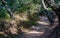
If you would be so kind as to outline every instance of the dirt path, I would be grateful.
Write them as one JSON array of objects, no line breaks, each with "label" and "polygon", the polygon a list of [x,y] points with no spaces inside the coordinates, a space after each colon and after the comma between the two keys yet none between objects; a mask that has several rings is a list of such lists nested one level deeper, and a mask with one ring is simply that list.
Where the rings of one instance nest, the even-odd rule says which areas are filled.
[{"label": "dirt path", "polygon": [[[25,33],[23,37],[20,38],[48,38],[52,31],[52,28],[51,30],[52,27],[50,27],[49,23],[50,25],[48,18],[45,16],[41,16],[40,18],[42,19],[40,21],[36,21],[39,23],[35,26],[32,26],[31,29],[31,31]],[[56,37],[52,35],[52,38],[54,38]]]}]

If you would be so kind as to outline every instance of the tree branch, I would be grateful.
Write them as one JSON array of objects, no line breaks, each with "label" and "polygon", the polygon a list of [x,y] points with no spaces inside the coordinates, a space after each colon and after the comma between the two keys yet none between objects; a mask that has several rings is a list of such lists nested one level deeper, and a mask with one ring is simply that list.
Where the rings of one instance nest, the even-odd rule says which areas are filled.
[{"label": "tree branch", "polygon": [[44,1],[45,0],[42,0],[42,5],[44,9],[48,10],[48,9]]},{"label": "tree branch", "polygon": [[5,0],[1,0],[3,5],[4,5],[7,10],[7,11],[10,16],[11,19],[13,16],[13,12],[12,11],[8,6],[6,1]]}]

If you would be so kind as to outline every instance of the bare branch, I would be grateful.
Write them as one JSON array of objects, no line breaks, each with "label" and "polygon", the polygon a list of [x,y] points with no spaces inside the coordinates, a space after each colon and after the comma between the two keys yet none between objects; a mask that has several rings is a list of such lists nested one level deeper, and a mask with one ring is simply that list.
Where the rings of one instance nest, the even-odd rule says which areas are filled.
[{"label": "bare branch", "polygon": [[47,6],[45,5],[44,0],[42,0],[42,4],[44,9],[48,10]]}]

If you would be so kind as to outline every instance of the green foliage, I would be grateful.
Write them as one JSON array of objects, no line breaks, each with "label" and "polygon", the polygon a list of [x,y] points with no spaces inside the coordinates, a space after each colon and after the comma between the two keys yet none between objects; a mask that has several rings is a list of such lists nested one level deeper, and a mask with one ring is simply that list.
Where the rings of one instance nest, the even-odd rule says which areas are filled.
[{"label": "green foliage", "polygon": [[[38,11],[38,8],[40,13],[40,10],[42,15],[43,13],[42,14],[43,11],[39,9],[42,9],[37,7],[41,7],[41,0],[6,0],[7,4],[9,7],[13,12],[17,11],[17,13],[20,13],[26,11],[31,10],[30,13],[31,15],[36,12],[34,12],[35,10],[36,8]],[[2,9],[4,8],[2,5],[3,8],[1,8],[2,2],[1,4],[1,0],[0,1],[0,9],[1,7],[0,12],[0,17],[3,17],[4,18],[8,16],[9,17],[7,13],[7,10],[6,9]],[[58,0],[55,1],[59,4],[60,4],[60,1]],[[1,12],[4,11],[3,13]],[[38,13],[38,12],[37,11],[37,13]],[[28,12],[28,14],[29,14],[29,13]],[[2,14],[3,14],[3,15],[2,16]]]},{"label": "green foliage", "polygon": [[[41,3],[40,2],[40,0],[6,0],[7,4],[12,10],[13,11],[19,11],[19,12],[28,10],[29,9],[34,6],[33,3],[34,4],[36,5],[37,4]],[[35,2],[36,2],[37,3],[35,3]],[[32,6],[32,5],[33,5],[33,6]]]},{"label": "green foliage", "polygon": [[41,2],[41,0],[32,0],[34,4],[40,4]]},{"label": "green foliage", "polygon": [[0,8],[0,18],[7,18],[5,19],[9,18],[8,14],[7,13],[7,9],[6,11],[5,7],[1,7],[3,8]]},{"label": "green foliage", "polygon": [[[23,22],[24,24],[25,25],[31,26],[35,24],[34,22],[37,20],[38,20],[40,9],[41,5],[40,4],[41,0],[6,0],[8,7],[14,12],[12,13],[16,13],[17,10],[17,13],[22,13],[23,12],[24,14],[24,11],[27,11],[27,16],[29,20],[30,21],[25,21]],[[9,18],[9,13],[8,15],[7,10],[3,5],[2,7],[0,10],[0,18]],[[0,5],[2,5],[1,3],[0,1]],[[0,6],[0,7],[1,7],[2,6]],[[26,23],[27,23],[28,24],[26,24]]]},{"label": "green foliage", "polygon": [[20,4],[22,5],[18,8],[17,9],[18,12],[23,12],[30,9],[30,5],[24,4]]}]

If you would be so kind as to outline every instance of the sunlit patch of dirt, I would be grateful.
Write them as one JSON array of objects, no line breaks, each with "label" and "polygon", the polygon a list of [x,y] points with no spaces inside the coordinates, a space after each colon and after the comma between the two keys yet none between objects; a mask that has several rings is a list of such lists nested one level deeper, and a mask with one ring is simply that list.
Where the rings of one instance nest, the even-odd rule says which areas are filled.
[{"label": "sunlit patch of dirt", "polygon": [[20,27],[23,32],[30,32],[31,30],[29,28],[27,29],[23,27]]},{"label": "sunlit patch of dirt", "polygon": [[6,35],[4,32],[0,32],[0,34],[7,36]]},{"label": "sunlit patch of dirt", "polygon": [[17,29],[13,27],[14,28],[11,28],[9,29],[12,34],[17,34],[18,30]]},{"label": "sunlit patch of dirt", "polygon": [[44,25],[48,25],[50,24],[46,22],[36,21],[40,24]]},{"label": "sunlit patch of dirt", "polygon": [[[7,28],[12,34],[17,34],[18,30],[17,31],[18,27],[17,23],[19,23],[21,21],[27,21],[28,19],[27,20],[27,15],[23,13],[19,13],[21,14],[14,14],[14,17],[15,19],[6,20],[5,22],[9,23],[4,25],[9,25],[11,27]],[[26,31],[28,30],[21,28],[22,32],[23,30]]]},{"label": "sunlit patch of dirt", "polygon": [[37,36],[43,35],[44,33],[44,32],[32,31],[28,32],[26,34],[34,36],[36,35]]},{"label": "sunlit patch of dirt", "polygon": [[14,14],[15,20],[17,21],[21,20],[22,21],[28,20],[27,17],[27,13],[21,13],[19,14]]}]

